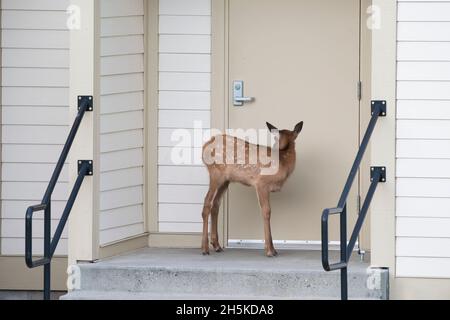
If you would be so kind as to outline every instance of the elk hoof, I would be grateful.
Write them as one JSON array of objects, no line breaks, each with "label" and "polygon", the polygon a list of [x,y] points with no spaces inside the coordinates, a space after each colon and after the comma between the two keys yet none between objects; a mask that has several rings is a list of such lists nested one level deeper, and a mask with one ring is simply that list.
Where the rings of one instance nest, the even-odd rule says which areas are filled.
[{"label": "elk hoof", "polygon": [[268,251],[266,254],[266,256],[272,258],[270,257],[274,257],[278,256],[278,252],[275,250],[270,250],[272,251]]},{"label": "elk hoof", "polygon": [[214,243],[211,243],[212,247],[213,247],[214,251],[218,253],[223,252],[223,250],[218,242],[216,243],[212,242]]}]

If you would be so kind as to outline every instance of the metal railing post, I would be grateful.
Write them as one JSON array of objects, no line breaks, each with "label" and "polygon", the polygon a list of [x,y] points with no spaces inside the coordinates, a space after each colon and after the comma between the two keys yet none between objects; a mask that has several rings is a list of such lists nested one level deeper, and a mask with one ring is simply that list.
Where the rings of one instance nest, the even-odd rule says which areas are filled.
[{"label": "metal railing post", "polygon": [[[50,253],[51,231],[51,198],[50,201],[46,208],[44,212],[44,256],[46,259],[50,259]],[[51,261],[44,265],[44,300],[50,300],[51,284]]]},{"label": "metal railing post", "polygon": [[[51,232],[51,199],[61,173],[84,116],[87,111],[93,111],[93,96],[78,96],[78,112],[51,178],[41,204],[29,207],[27,210],[25,218],[25,260],[26,264],[29,268],[44,267],[43,278],[43,292],[44,300],[50,300],[51,296],[51,262],[66,224],[73,206],[85,177],[93,175],[93,160],[80,160],[79,165],[78,176],[70,195],[65,208],[52,239]],[[39,211],[44,211],[44,251],[43,258],[33,262],[33,214]]]},{"label": "metal railing post", "polygon": [[[341,262],[347,262],[347,207],[345,204],[343,211],[340,215],[340,256]],[[348,300],[348,271],[347,267],[341,268],[341,300]]]}]

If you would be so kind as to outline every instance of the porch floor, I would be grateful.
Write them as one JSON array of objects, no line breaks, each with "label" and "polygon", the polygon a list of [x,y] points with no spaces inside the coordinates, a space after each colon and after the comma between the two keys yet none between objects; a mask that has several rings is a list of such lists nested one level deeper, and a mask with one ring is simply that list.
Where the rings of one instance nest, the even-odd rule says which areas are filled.
[{"label": "porch floor", "polygon": [[[258,271],[299,272],[324,272],[321,263],[321,251],[278,250],[279,254],[276,258],[269,258],[265,256],[263,250],[249,249],[226,249],[221,253],[216,253],[212,251],[209,256],[202,256],[200,249],[166,249],[146,248],[126,254],[98,261],[95,265],[106,267],[133,267],[149,266],[175,269],[179,268],[183,270],[189,269],[194,270],[204,270],[231,271],[235,270]],[[355,252],[349,267],[350,272],[365,272],[369,266],[369,262],[362,262]],[[339,258],[338,252],[330,252],[330,259],[334,259],[336,263]]]},{"label": "porch floor", "polygon": [[[326,272],[322,269],[320,251],[280,250],[277,258],[266,258],[262,250],[228,249],[221,253],[211,252],[211,256],[202,256],[200,249],[160,249],[146,248],[90,264],[80,264],[81,274],[81,289],[68,294],[64,299],[200,299],[324,299],[334,299],[339,297],[340,287],[339,272]],[[349,295],[355,299],[380,299],[383,293],[371,291],[366,288],[368,262],[363,263],[355,253],[349,268]],[[332,251],[331,256],[337,259],[338,253]]]}]

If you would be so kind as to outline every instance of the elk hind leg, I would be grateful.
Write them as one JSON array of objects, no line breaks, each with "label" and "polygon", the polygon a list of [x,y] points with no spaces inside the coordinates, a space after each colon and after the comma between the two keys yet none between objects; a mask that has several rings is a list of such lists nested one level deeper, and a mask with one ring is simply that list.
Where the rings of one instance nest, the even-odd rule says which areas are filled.
[{"label": "elk hind leg", "polygon": [[218,218],[221,201],[221,200],[229,185],[229,182],[225,182],[222,186],[220,186],[214,198],[212,207],[211,212],[211,244],[216,252],[222,252],[223,250],[219,243],[218,234]]},{"label": "elk hind leg", "polygon": [[202,213],[203,222],[202,245],[202,251],[203,255],[209,255],[209,240],[208,238],[209,216],[211,213],[214,198],[218,190],[217,183],[216,183],[212,181],[211,180],[209,189],[207,194],[205,198],[204,205]]}]

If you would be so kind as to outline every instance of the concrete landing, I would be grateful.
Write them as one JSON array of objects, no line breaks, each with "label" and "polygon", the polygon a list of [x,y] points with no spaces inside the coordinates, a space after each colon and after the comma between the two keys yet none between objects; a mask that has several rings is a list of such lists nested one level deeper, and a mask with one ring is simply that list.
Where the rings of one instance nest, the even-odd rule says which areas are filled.
[{"label": "concrete landing", "polygon": [[[152,249],[148,248],[90,264],[80,264],[81,274],[81,288],[66,295],[63,299],[171,299],[179,300],[216,299],[324,299],[339,298],[340,287],[339,272],[326,273],[322,269],[319,251],[279,251],[280,255],[274,259],[265,257],[262,250],[229,249],[222,253],[213,253],[209,256],[202,256],[199,249]],[[380,290],[370,290],[366,288],[368,263],[361,262],[357,256],[350,264],[349,273],[349,297],[357,299],[381,299],[385,293]]]}]

